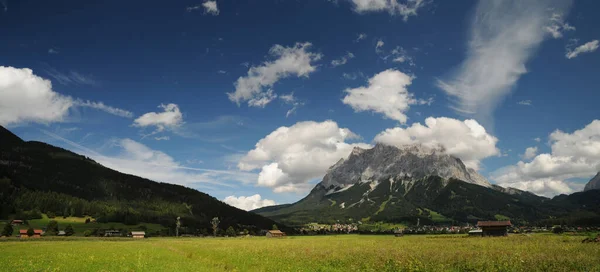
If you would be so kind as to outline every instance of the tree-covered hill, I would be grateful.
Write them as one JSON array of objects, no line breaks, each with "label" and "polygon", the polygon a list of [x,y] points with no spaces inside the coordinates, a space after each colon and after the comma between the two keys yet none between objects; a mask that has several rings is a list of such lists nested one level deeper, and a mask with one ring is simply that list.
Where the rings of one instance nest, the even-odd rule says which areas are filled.
[{"label": "tree-covered hill", "polygon": [[220,228],[225,229],[231,226],[237,229],[269,229],[275,222],[259,215],[232,207],[202,192],[182,186],[157,182],[131,175],[121,173],[103,166],[91,159],[54,146],[39,142],[25,142],[11,132],[0,126],[0,218],[5,219],[12,217],[35,217],[42,213],[50,213],[60,216],[92,216],[99,221],[122,222],[128,224],[135,224],[139,222],[158,223],[171,228],[175,223],[175,218],[180,216],[184,226],[197,229],[210,227],[210,220],[214,217],[220,217]]}]

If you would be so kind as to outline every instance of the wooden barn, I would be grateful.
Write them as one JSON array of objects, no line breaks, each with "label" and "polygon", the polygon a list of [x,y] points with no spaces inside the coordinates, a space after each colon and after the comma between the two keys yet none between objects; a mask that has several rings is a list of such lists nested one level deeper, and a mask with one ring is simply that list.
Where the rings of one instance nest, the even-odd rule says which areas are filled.
[{"label": "wooden barn", "polygon": [[134,238],[145,238],[145,232],[143,231],[132,231],[131,233],[131,237]]},{"label": "wooden barn", "polygon": [[285,233],[280,231],[281,230],[270,230],[266,233],[266,237],[281,237],[285,236]]},{"label": "wooden barn", "polygon": [[[22,238],[28,238],[31,236],[28,236],[27,231],[29,230],[25,229],[21,229],[20,231],[19,229],[19,237]],[[36,238],[40,238],[43,232],[41,229],[34,229],[34,235],[30,237]]]},{"label": "wooden barn", "polygon": [[480,221],[477,223],[477,227],[481,229],[483,238],[484,237],[489,236],[507,236],[508,234],[508,229],[511,225],[512,226],[511,222],[507,220],[508,221]]}]

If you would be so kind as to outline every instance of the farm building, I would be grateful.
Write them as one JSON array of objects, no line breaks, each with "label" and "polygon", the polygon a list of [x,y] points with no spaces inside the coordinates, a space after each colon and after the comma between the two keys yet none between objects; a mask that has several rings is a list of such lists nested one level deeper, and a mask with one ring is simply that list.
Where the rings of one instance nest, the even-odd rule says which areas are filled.
[{"label": "farm building", "polygon": [[281,237],[285,236],[285,233],[280,231],[281,230],[270,230],[266,233],[266,237]]},{"label": "farm building", "polygon": [[[20,230],[19,231],[19,237],[22,238],[29,238],[28,234],[27,233],[28,230],[26,229],[22,229]],[[30,237],[36,238],[40,238],[43,232],[41,229],[34,229],[34,235]]]},{"label": "farm building", "polygon": [[59,231],[57,234],[57,236],[66,236],[66,232],[64,231]]},{"label": "farm building", "polygon": [[117,230],[106,230],[104,234],[105,237],[117,237],[121,236],[121,231]]},{"label": "farm building", "polygon": [[483,231],[481,229],[477,229],[475,230],[470,230],[468,233],[469,236],[482,236]]},{"label": "farm building", "polygon": [[9,223],[14,226],[20,225],[23,225],[24,223],[24,221],[23,220],[19,220],[15,219],[16,220],[13,220]]},{"label": "farm building", "polygon": [[509,221],[478,221],[477,225],[482,231],[482,236],[486,237],[487,236],[507,236],[508,234],[508,227],[512,226],[511,222]]},{"label": "farm building", "polygon": [[145,238],[145,232],[143,231],[132,231],[131,234],[132,237],[135,238]]}]

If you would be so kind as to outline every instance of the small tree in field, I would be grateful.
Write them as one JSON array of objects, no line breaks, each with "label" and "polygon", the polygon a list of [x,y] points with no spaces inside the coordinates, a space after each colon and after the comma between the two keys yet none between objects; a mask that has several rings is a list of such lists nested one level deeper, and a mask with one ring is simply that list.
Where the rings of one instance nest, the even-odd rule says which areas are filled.
[{"label": "small tree in field", "polygon": [[50,220],[47,225],[46,232],[47,235],[57,235],[59,230],[58,227],[58,222],[54,220]]},{"label": "small tree in field", "polygon": [[65,235],[68,236],[72,236],[75,232],[72,226],[70,225],[68,225],[65,229]]},{"label": "small tree in field", "polygon": [[279,230],[277,225],[275,223],[272,227],[272,230]]},{"label": "small tree in field", "polygon": [[226,231],[226,235],[230,237],[236,237],[236,233],[235,229],[231,226],[229,226]]},{"label": "small tree in field", "polygon": [[14,232],[12,225],[9,223],[7,223],[4,227],[2,231],[1,236],[5,236],[8,237],[12,236],[13,230]]},{"label": "small tree in field", "polygon": [[30,227],[27,231],[27,235],[30,237],[34,235],[35,234],[34,229]]},{"label": "small tree in field", "polygon": [[220,224],[220,221],[218,217],[214,217],[211,221],[211,223],[213,231],[213,236],[215,236],[216,238],[219,222]]},{"label": "small tree in field", "polygon": [[179,235],[179,231],[181,226],[180,217],[177,217],[176,222],[176,237],[180,236]]}]

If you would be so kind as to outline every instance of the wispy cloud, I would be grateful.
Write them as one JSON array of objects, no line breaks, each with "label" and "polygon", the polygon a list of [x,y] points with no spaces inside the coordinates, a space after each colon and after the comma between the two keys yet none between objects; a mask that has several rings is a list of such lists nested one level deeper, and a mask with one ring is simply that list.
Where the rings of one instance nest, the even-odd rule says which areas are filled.
[{"label": "wispy cloud", "polygon": [[286,118],[295,113],[299,107],[300,107],[304,105],[304,103],[300,101],[299,100],[296,96],[295,98],[293,91],[292,93],[285,95],[281,95],[280,98],[284,103],[292,106],[292,108],[286,112]]},{"label": "wispy cloud", "polygon": [[350,52],[346,52],[348,53],[344,55],[338,59],[332,60],[331,63],[332,67],[335,67],[340,66],[345,64],[351,59],[355,57],[356,56],[352,53]]},{"label": "wispy cloud", "polygon": [[493,112],[506,95],[509,94],[521,76],[527,72],[525,65],[542,42],[548,35],[544,28],[551,19],[551,13],[567,14],[569,7],[569,1],[528,0],[530,1],[504,0],[502,1],[479,1],[471,25],[471,35],[466,59],[458,70],[446,80],[438,80],[437,85],[455,100],[454,109],[463,114],[473,116],[485,124],[491,125]]},{"label": "wispy cloud", "polygon": [[51,77],[59,83],[63,85],[72,85],[70,84],[79,85],[95,85],[97,82],[91,76],[87,76],[75,71],[71,71],[66,73],[61,72],[54,68],[48,66],[44,71]]},{"label": "wispy cloud", "polygon": [[59,52],[57,49],[51,48],[49,49],[48,50],[48,54],[58,54]]},{"label": "wispy cloud", "polygon": [[122,117],[131,118],[133,117],[133,113],[130,111],[113,107],[106,105],[102,102],[95,102],[87,100],[87,101],[80,100],[76,100],[74,103],[75,106],[92,108],[106,112],[110,114]]},{"label": "wispy cloud", "polygon": [[257,178],[257,174],[238,171],[189,167],[183,165],[170,156],[163,152],[151,149],[140,143],[130,139],[116,139],[113,143],[112,147],[117,149],[117,155],[112,156],[104,155],[94,150],[48,131],[42,130],[43,133],[72,147],[78,153],[89,157],[93,159],[97,162],[109,168],[125,173],[147,178],[151,180],[182,185],[195,188],[200,188],[215,189],[215,186],[233,188],[237,187],[236,183],[241,183],[246,184],[254,182]]},{"label": "wispy cloud", "polygon": [[588,53],[593,52],[597,50],[599,45],[599,40],[593,40],[591,41],[586,43],[573,49],[572,47],[567,47],[566,58],[570,59],[574,58],[583,53]]},{"label": "wispy cloud", "polygon": [[517,102],[517,104],[526,106],[530,106],[532,105],[532,101],[530,100],[524,100]]},{"label": "wispy cloud", "polygon": [[391,15],[397,15],[402,16],[403,20],[407,21],[410,16],[417,16],[417,11],[425,6],[429,1],[425,0],[408,0],[404,1],[400,0],[350,0],[354,5],[354,10],[359,13],[372,12],[376,12],[387,11]]},{"label": "wispy cloud", "polygon": [[196,11],[194,10],[204,9],[204,14],[209,14],[215,16],[219,15],[220,11],[218,8],[217,3],[216,1],[211,1],[209,0],[199,5],[190,6],[186,8],[186,11],[189,12]]},{"label": "wispy cloud", "polygon": [[365,33],[360,33],[356,36],[358,37],[354,40],[354,42],[358,42],[367,38],[367,34]]}]

